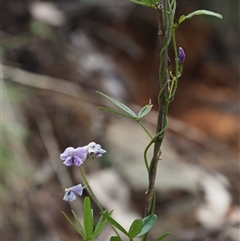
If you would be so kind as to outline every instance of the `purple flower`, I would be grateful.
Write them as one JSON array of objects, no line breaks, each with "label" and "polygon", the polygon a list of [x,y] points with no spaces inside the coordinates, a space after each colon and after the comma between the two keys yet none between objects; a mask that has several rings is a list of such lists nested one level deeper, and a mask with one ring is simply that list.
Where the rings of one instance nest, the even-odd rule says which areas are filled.
[{"label": "purple flower", "polygon": [[88,148],[84,147],[80,147],[75,149],[72,147],[70,147],[66,148],[64,152],[60,155],[60,159],[64,161],[63,164],[67,166],[76,165],[76,166],[80,166],[86,158],[88,153]]},{"label": "purple flower", "polygon": [[76,195],[82,196],[83,190],[82,184],[78,184],[78,185],[65,189],[65,194],[63,198],[64,201],[72,201],[76,200]]},{"label": "purple flower", "polygon": [[67,166],[69,166],[73,165],[78,166],[82,165],[85,160],[86,160],[88,156],[93,157],[101,157],[106,151],[103,149],[101,149],[101,145],[94,143],[96,142],[92,142],[87,145],[87,146],[75,148],[71,147],[66,148],[64,152],[60,155],[60,159],[64,161],[63,164]]},{"label": "purple flower", "polygon": [[101,150],[101,145],[94,143],[96,142],[92,142],[87,146],[89,146],[88,151],[89,154],[92,155],[96,156],[98,158],[102,156],[102,154],[106,153],[106,150],[102,149]]},{"label": "purple flower", "polygon": [[185,60],[185,53],[182,47],[179,47],[178,54],[178,60],[180,64],[183,64]]}]

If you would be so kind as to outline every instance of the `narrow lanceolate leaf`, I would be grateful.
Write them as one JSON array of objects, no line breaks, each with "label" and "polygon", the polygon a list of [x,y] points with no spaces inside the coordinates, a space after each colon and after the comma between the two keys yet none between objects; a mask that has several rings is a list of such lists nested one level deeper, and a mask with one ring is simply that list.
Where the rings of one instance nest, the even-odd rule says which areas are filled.
[{"label": "narrow lanceolate leaf", "polygon": [[141,232],[136,236],[138,237],[142,236],[150,231],[150,230],[154,225],[157,219],[157,216],[154,214],[152,214],[146,217],[142,220],[143,224],[143,226]]},{"label": "narrow lanceolate leaf", "polygon": [[[101,215],[97,223],[94,231],[91,238],[93,240],[97,237],[106,225],[108,221],[108,220]],[[112,211],[109,213],[111,216]]]},{"label": "narrow lanceolate leaf", "polygon": [[145,6],[150,6],[148,4],[141,1],[135,0],[128,0],[136,4],[142,5]]},{"label": "narrow lanceolate leaf", "polygon": [[203,15],[207,15],[215,17],[222,19],[223,17],[222,15],[211,11],[205,10],[198,10],[196,11],[195,11],[191,13],[186,16],[186,19],[192,18],[194,16]]},{"label": "narrow lanceolate leaf", "polygon": [[137,115],[128,107],[122,103],[118,101],[113,98],[106,95],[101,92],[98,91],[96,92],[103,96],[116,105],[131,116],[135,118],[137,118]]},{"label": "narrow lanceolate leaf", "polygon": [[196,11],[195,11],[191,13],[186,16],[184,15],[180,16],[180,17],[177,24],[179,25],[181,23],[187,19],[189,19],[195,16],[202,15],[207,15],[215,17],[222,19],[223,17],[222,15],[211,11],[205,10],[198,10]]},{"label": "narrow lanceolate leaf", "polygon": [[134,220],[129,229],[128,236],[131,239],[135,238],[140,232],[142,230],[143,224],[142,220],[141,219],[137,219],[135,220]]},{"label": "narrow lanceolate leaf", "polygon": [[115,227],[125,234],[127,236],[128,236],[128,232],[117,222],[112,218],[108,215],[110,214],[105,213],[101,213],[108,221],[110,223]]},{"label": "narrow lanceolate leaf", "polygon": [[186,21],[186,16],[185,15],[181,15],[178,20],[177,22],[177,26],[178,25],[184,21],[185,19]]},{"label": "narrow lanceolate leaf", "polygon": [[139,111],[138,116],[139,119],[147,115],[150,111],[153,105],[147,105],[145,106]]},{"label": "narrow lanceolate leaf", "polygon": [[122,241],[120,237],[116,236],[112,236],[110,239],[110,241]]},{"label": "narrow lanceolate leaf", "polygon": [[117,115],[128,118],[133,119],[137,119],[135,118],[130,115],[121,113],[107,107],[98,107],[98,109],[106,111],[114,114]]},{"label": "narrow lanceolate leaf", "polygon": [[74,217],[79,229],[83,234],[84,232],[84,230],[81,224],[74,211],[72,209],[71,212],[72,212]]},{"label": "narrow lanceolate leaf", "polygon": [[70,224],[79,234],[80,235],[85,239],[86,239],[86,237],[84,233],[79,229],[78,228],[70,219],[65,213],[65,212],[62,211],[61,213],[62,213]]},{"label": "narrow lanceolate leaf", "polygon": [[157,0],[152,0],[154,1],[150,0],[128,0],[130,1],[137,4],[145,6],[152,7],[154,8]]},{"label": "narrow lanceolate leaf", "polygon": [[166,239],[164,238],[170,235],[169,231],[168,233],[166,233],[162,235],[153,241],[160,241],[164,239]]},{"label": "narrow lanceolate leaf", "polygon": [[89,239],[91,238],[93,230],[93,216],[91,206],[91,202],[89,197],[85,197],[84,200],[83,206],[84,222],[84,226],[86,238]]}]

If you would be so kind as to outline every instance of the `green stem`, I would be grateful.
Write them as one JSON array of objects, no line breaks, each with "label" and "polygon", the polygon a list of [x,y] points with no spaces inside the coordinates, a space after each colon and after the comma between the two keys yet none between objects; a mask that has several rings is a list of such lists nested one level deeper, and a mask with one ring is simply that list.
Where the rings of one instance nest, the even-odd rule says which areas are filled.
[{"label": "green stem", "polygon": [[[154,148],[153,155],[152,159],[150,163],[150,168],[148,165],[147,159],[146,157],[147,151],[152,143],[148,145],[145,150],[144,155],[145,163],[148,169],[149,177],[149,182],[148,189],[146,193],[145,206],[145,217],[153,213],[154,213],[155,207],[155,184],[157,172],[157,166],[158,162],[161,158],[161,152],[160,150],[164,136],[167,125],[167,114],[169,102],[169,95],[167,86],[169,77],[168,73],[167,64],[167,47],[169,46],[171,38],[172,18],[172,14],[166,21],[167,11],[167,1],[165,0],[164,9],[158,3],[157,5],[158,21],[159,25],[160,43],[161,48],[160,57],[159,78],[160,88],[161,90],[158,96],[158,105],[159,103],[158,117],[156,134],[157,138],[154,138]],[[143,236],[142,241],[147,241],[148,233]],[[165,14],[164,17],[165,21],[163,21],[163,13]],[[167,36],[165,29],[169,30],[168,31]]]},{"label": "green stem", "polygon": [[[148,189],[146,193],[145,208],[145,216],[154,213],[155,207],[155,183],[157,172],[157,166],[158,162],[161,158],[161,147],[167,125],[167,117],[168,109],[170,101],[169,100],[170,96],[168,87],[169,81],[169,76],[167,66],[167,49],[170,43],[174,27],[173,25],[176,8],[176,0],[173,0],[170,5],[166,6],[171,2],[164,0],[164,9],[158,4],[156,4],[156,7],[158,15],[159,30],[161,51],[160,52],[159,80],[160,86],[160,92],[158,96],[158,100],[159,108],[158,113],[157,130],[157,134],[161,133],[156,140],[153,137],[154,145],[154,150],[152,159],[150,163],[150,168],[147,159],[147,152],[150,147],[152,143],[150,142],[146,148],[144,154],[145,165],[146,165],[149,175],[149,184]],[[143,236],[142,240],[146,241],[148,234]],[[169,18],[166,18],[167,14],[169,14]],[[167,9],[169,7],[169,13],[168,13]],[[167,35],[165,30],[165,29],[167,30]],[[175,41],[175,35],[174,38]]]},{"label": "green stem", "polygon": [[89,194],[93,200],[99,208],[101,211],[101,212],[105,212],[104,211],[100,203],[92,190],[91,186],[89,184],[83,171],[81,167],[79,167],[80,172],[83,178],[84,182],[86,186],[86,190],[87,189]]},{"label": "green stem", "polygon": [[[86,177],[81,167],[79,167],[79,169],[85,184],[89,194],[93,200],[99,208],[101,212],[104,212],[104,210],[101,205],[94,193],[91,187],[88,182]],[[112,223],[109,222],[110,225],[117,236],[121,239],[120,236],[115,228]]]},{"label": "green stem", "polygon": [[150,138],[151,139],[153,139],[152,135],[151,135],[144,125],[139,121],[141,120],[136,120],[139,125],[140,125]]},{"label": "green stem", "polygon": [[172,99],[174,97],[176,90],[178,82],[178,64],[179,66],[178,59],[177,45],[176,40],[176,28],[177,27],[173,26],[172,31],[172,39],[174,51],[175,59],[175,78],[173,78],[173,79],[170,90],[170,98]]},{"label": "green stem", "polygon": [[154,141],[162,134],[163,134],[167,127],[167,122],[163,130],[158,133],[153,137],[151,141],[147,146],[144,151],[144,159],[146,167],[148,171],[148,175],[149,173],[149,165],[147,159],[147,153],[152,144],[156,142]]}]

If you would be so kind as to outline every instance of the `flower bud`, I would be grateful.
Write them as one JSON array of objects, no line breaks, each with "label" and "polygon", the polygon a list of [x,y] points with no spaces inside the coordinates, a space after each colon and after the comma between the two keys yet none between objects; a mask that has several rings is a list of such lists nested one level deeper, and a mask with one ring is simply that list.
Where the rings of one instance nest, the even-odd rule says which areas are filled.
[{"label": "flower bud", "polygon": [[178,54],[178,58],[179,64],[183,65],[182,64],[184,63],[185,59],[186,56],[184,51],[182,47],[179,47]]}]

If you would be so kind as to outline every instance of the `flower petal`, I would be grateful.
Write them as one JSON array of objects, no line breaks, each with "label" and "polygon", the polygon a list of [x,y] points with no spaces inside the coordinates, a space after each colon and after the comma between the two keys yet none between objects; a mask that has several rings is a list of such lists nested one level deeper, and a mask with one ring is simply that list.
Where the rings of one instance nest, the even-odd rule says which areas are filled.
[{"label": "flower petal", "polygon": [[93,142],[88,145],[89,146],[88,151],[88,153],[92,154],[96,154],[97,151],[98,153],[99,145],[101,149],[101,146],[100,145]]},{"label": "flower petal", "polygon": [[87,155],[87,148],[85,147],[79,147],[74,150],[74,155],[78,157],[83,161],[86,159]]},{"label": "flower petal", "polygon": [[63,160],[67,159],[67,157],[71,156],[75,149],[73,147],[69,147],[67,148],[66,148],[64,152],[60,155],[60,159]]},{"label": "flower petal", "polygon": [[65,194],[63,198],[64,201],[72,201],[76,200],[76,196],[74,192],[70,191],[66,191],[68,192],[65,192]]},{"label": "flower petal", "polygon": [[76,166],[80,166],[83,162],[78,156],[74,156],[73,159],[73,164]]},{"label": "flower petal", "polygon": [[106,152],[107,151],[100,153],[96,154],[96,158],[98,158],[102,156],[102,154]]},{"label": "flower petal", "polygon": [[91,153],[89,154],[94,153],[94,151],[96,147],[97,144],[94,142],[92,142],[88,144],[87,147],[88,153]]},{"label": "flower petal", "polygon": [[69,158],[68,156],[64,162],[62,163],[67,166],[71,166],[73,163],[73,157],[69,156]]},{"label": "flower petal", "polygon": [[70,189],[73,193],[77,195],[82,196],[83,190],[82,184],[78,184],[78,185],[71,187]]}]

